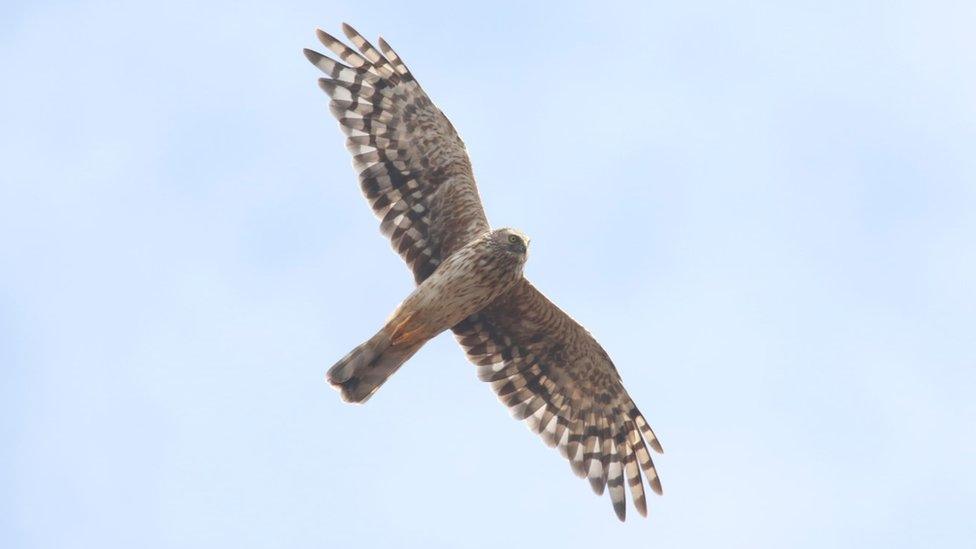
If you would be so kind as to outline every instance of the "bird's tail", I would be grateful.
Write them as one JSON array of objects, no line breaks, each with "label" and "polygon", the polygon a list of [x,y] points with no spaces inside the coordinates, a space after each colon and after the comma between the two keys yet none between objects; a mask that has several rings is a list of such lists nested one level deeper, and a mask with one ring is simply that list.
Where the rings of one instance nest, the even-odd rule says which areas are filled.
[{"label": "bird's tail", "polygon": [[412,341],[397,337],[396,332],[387,326],[367,341],[354,349],[328,370],[327,380],[340,391],[343,399],[348,402],[361,403],[369,399],[390,376],[424,344],[426,340]]}]

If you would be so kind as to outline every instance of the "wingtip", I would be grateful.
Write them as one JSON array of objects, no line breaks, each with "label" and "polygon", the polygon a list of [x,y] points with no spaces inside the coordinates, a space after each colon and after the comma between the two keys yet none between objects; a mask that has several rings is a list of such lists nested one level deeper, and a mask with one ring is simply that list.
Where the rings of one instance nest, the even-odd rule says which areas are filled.
[{"label": "wingtip", "polygon": [[634,504],[637,511],[642,517],[646,518],[648,514],[646,499],[642,496],[634,500]]},{"label": "wingtip", "polygon": [[614,510],[617,517],[621,522],[625,522],[626,516],[626,504],[624,500],[619,501],[621,502],[614,502],[613,505]]},{"label": "wingtip", "polygon": [[655,477],[650,483],[650,488],[657,494],[663,496],[663,489],[659,478]]},{"label": "wingtip", "polygon": [[309,48],[303,48],[303,53],[310,62],[314,64],[323,56],[317,52]]},{"label": "wingtip", "polygon": [[663,455],[664,451],[662,446],[657,438],[654,438],[650,443],[651,447],[658,453]]},{"label": "wingtip", "polygon": [[340,41],[334,37],[320,28],[316,28],[316,35],[318,40],[328,47],[337,42]]}]

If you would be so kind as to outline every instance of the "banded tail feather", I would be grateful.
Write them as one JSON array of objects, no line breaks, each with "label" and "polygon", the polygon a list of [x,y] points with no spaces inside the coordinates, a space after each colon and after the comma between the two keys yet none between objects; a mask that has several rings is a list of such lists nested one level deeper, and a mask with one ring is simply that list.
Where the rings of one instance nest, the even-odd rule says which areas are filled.
[{"label": "banded tail feather", "polygon": [[[610,356],[587,331],[523,278],[515,287],[452,328],[481,380],[488,382],[503,404],[545,442],[567,459],[575,475],[586,478],[596,494],[607,494],[620,521],[626,517],[626,494],[628,487],[634,507],[641,516],[647,513],[646,487],[661,495],[661,485],[649,450],[662,452],[659,441],[625,389]],[[318,84],[330,98],[329,107],[345,136],[363,194],[380,223],[380,230],[411,270],[418,287],[472,239],[490,230],[463,142],[446,116],[436,107],[399,56],[382,37],[374,45],[345,23],[342,29],[353,48],[320,29],[316,34],[335,59],[307,49],[306,58],[325,74]],[[328,378],[349,402],[365,402],[424,343],[415,339],[429,335],[406,330],[398,337],[398,326],[389,325],[330,368]]]},{"label": "banded tail feather", "polygon": [[355,403],[365,403],[400,366],[418,351],[426,341],[395,343],[393,333],[388,327],[384,327],[370,339],[355,348],[327,371],[327,381],[339,390],[344,401]]}]

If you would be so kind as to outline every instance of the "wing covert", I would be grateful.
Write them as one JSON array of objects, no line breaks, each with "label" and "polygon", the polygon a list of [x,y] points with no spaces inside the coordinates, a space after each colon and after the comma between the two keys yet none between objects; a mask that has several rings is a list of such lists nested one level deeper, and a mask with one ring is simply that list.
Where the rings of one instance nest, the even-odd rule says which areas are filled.
[{"label": "wing covert", "polygon": [[431,101],[401,59],[382,38],[378,50],[349,25],[343,24],[343,30],[358,52],[321,30],[316,31],[318,38],[341,62],[309,49],[304,50],[306,57],[329,77],[320,79],[320,87],[331,97],[330,108],[347,137],[347,145],[364,194],[381,223],[381,230],[411,269],[417,284],[429,276],[441,261],[476,236],[489,229],[464,145],[448,119]]},{"label": "wing covert", "polygon": [[652,490],[659,494],[663,491],[647,446],[661,453],[661,446],[647,422],[623,387],[619,374],[605,351],[587,331],[524,279],[518,285],[480,312],[468,318],[453,328],[457,339],[477,368],[479,378],[488,383],[516,419],[525,419],[529,428],[541,436],[547,445],[558,447],[577,475],[588,479],[595,493],[600,494],[607,488],[618,518],[625,519],[624,483],[629,485],[635,507],[642,516],[647,512],[641,471]]}]

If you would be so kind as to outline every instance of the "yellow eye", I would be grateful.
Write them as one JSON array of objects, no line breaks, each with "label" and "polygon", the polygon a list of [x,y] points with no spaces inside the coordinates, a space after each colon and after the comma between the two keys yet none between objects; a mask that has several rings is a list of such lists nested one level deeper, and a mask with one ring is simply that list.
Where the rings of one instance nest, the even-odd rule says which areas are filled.
[{"label": "yellow eye", "polygon": [[515,235],[511,235],[508,237],[508,241],[513,244],[515,244],[520,243],[520,238]]}]

